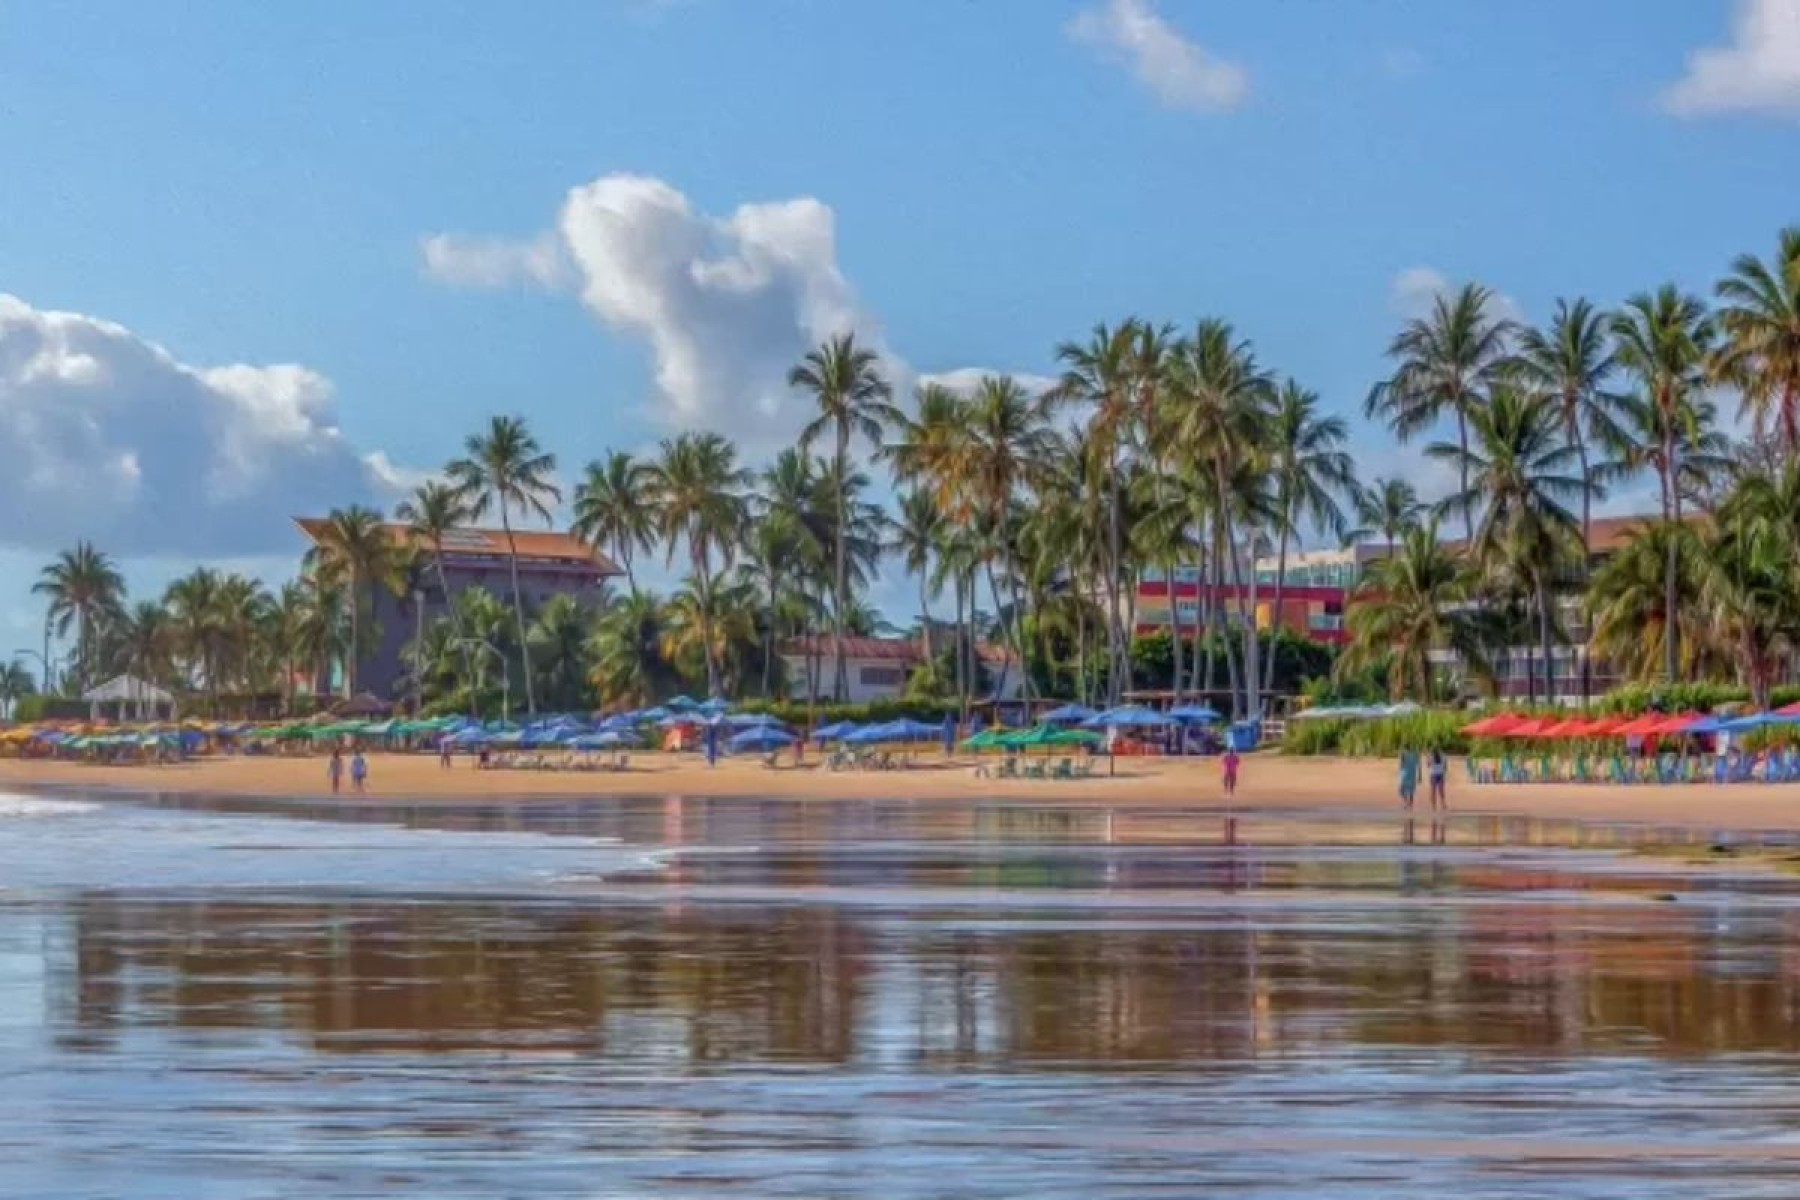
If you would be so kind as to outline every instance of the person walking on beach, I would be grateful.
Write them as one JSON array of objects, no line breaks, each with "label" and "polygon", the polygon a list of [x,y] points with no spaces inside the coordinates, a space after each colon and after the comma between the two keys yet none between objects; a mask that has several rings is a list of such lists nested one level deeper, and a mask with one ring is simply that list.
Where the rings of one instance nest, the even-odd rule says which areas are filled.
[{"label": "person walking on beach", "polygon": [[1435,748],[1430,752],[1428,763],[1431,808],[1448,810],[1446,787],[1447,779],[1447,761],[1441,749]]},{"label": "person walking on beach", "polygon": [[359,747],[354,753],[351,761],[350,772],[354,792],[358,794],[364,793],[368,772],[367,762],[362,751]]},{"label": "person walking on beach", "polygon": [[334,747],[329,758],[327,772],[331,790],[334,795],[340,792],[343,769],[343,762],[340,750]]},{"label": "person walking on beach", "polygon": [[1221,759],[1224,790],[1227,797],[1234,797],[1237,782],[1240,759],[1236,748],[1228,744]]},{"label": "person walking on beach", "polygon": [[1411,811],[1414,806],[1419,769],[1419,757],[1417,752],[1410,748],[1403,748],[1399,757],[1399,795],[1406,810]]},{"label": "person walking on beach", "polygon": [[440,737],[438,744],[440,769],[449,769],[453,766],[452,748],[448,737]]}]

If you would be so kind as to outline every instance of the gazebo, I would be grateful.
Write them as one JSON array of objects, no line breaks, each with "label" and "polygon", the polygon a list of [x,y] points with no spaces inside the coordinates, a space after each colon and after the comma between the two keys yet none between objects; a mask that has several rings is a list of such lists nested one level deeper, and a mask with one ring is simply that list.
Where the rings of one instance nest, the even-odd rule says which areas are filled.
[{"label": "gazebo", "polygon": [[172,692],[129,674],[121,674],[85,692],[82,698],[89,706],[91,720],[100,720],[102,706],[116,704],[118,719],[134,718],[139,720],[165,718],[172,719],[175,714],[175,699]]}]

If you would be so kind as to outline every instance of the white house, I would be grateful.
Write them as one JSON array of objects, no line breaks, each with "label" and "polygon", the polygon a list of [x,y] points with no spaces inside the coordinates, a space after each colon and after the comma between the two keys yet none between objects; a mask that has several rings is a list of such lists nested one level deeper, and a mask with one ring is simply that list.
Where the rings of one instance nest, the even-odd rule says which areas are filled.
[{"label": "white house", "polygon": [[[847,637],[843,639],[849,702],[858,703],[901,698],[912,671],[924,661],[923,647],[916,638]],[[831,636],[792,639],[779,648],[791,696],[807,699],[809,678],[814,699],[825,701],[832,699],[836,678],[836,660]],[[1003,648],[983,643],[976,650],[991,681],[998,685],[996,699],[1015,700],[1021,692],[1021,676],[1015,658]]]}]

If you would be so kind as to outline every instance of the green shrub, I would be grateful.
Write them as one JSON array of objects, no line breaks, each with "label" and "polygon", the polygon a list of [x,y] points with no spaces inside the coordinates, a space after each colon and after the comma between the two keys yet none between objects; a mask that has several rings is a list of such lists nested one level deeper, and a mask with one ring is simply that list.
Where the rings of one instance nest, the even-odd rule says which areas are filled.
[{"label": "green shrub", "polygon": [[1281,749],[1284,753],[1298,755],[1340,755],[1352,757],[1395,758],[1404,747],[1423,752],[1436,749],[1455,754],[1467,753],[1470,739],[1460,731],[1473,718],[1463,711],[1426,711],[1374,719],[1327,719],[1288,722]]},{"label": "green shrub", "polygon": [[[883,722],[903,718],[929,722],[941,722],[945,716],[959,716],[961,704],[954,699],[907,699],[903,698],[855,704],[838,704],[820,703],[813,708],[813,717],[820,725],[848,721],[859,723]],[[768,702],[752,700],[742,703],[741,710],[749,712],[765,712],[790,725],[805,726],[808,718],[808,705],[799,701]]]}]

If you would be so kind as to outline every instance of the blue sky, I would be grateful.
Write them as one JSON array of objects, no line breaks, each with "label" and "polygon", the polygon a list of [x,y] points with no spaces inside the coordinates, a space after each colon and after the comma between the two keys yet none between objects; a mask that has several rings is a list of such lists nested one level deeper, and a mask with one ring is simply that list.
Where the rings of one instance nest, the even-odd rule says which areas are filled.
[{"label": "blue sky", "polygon": [[[620,0],[564,4],[38,3],[0,15],[0,294],[0,418],[20,484],[0,487],[0,648],[36,643],[28,580],[54,546],[92,535],[147,589],[196,556],[225,556],[273,578],[300,549],[284,514],[332,495],[367,499],[444,460],[489,412],[521,411],[571,470],[611,445],[640,447],[682,424],[725,429],[755,458],[787,438],[798,418],[769,375],[824,330],[852,321],[884,347],[902,378],[973,367],[1049,373],[1055,342],[1133,312],[1179,323],[1224,314],[1278,367],[1351,412],[1381,369],[1383,343],[1436,280],[1482,279],[1530,318],[1577,292],[1607,303],[1667,279],[1704,290],[1737,252],[1769,252],[1779,228],[1800,218],[1800,0],[1514,0],[1510,4],[985,0],[912,4]],[[1395,472],[1418,458],[1359,433],[1364,470]],[[209,511],[192,532],[169,533],[185,504]]]}]

